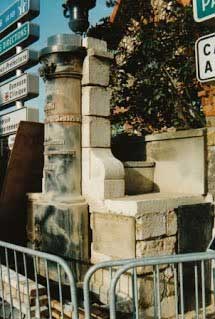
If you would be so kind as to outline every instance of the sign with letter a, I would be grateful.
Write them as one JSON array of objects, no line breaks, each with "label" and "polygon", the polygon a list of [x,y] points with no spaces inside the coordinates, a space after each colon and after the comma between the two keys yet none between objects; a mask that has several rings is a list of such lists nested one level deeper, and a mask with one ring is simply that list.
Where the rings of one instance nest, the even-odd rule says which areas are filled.
[{"label": "sign with letter a", "polygon": [[215,79],[215,33],[199,38],[196,42],[195,46],[196,62],[196,71],[197,79],[201,82],[206,82],[211,81]]}]

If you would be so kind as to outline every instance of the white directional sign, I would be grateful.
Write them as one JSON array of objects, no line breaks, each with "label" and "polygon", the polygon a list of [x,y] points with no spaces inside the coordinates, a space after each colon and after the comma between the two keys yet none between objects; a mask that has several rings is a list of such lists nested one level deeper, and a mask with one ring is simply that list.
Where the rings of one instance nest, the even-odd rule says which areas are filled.
[{"label": "white directional sign", "polygon": [[13,134],[16,132],[19,125],[20,121],[27,121],[38,122],[39,120],[39,113],[38,109],[33,108],[29,108],[23,107],[23,108],[10,112],[1,116],[0,117],[0,137]]},{"label": "white directional sign", "polygon": [[24,74],[7,83],[0,86],[0,107],[4,107],[5,106],[7,107],[13,105],[15,101],[19,100],[20,101],[25,101],[38,96],[39,94],[39,78],[36,76],[29,74]]},{"label": "white directional sign", "polygon": [[4,81],[12,76],[14,76],[16,72],[16,69],[20,69],[23,71],[37,64],[38,62],[38,52],[32,50],[26,49],[21,52],[22,53],[17,54],[5,61],[1,63],[0,64],[0,82]]},{"label": "white directional sign", "polygon": [[215,80],[215,33],[202,37],[197,40],[195,45],[196,61],[196,71],[197,79],[201,82],[206,82],[210,81]]}]

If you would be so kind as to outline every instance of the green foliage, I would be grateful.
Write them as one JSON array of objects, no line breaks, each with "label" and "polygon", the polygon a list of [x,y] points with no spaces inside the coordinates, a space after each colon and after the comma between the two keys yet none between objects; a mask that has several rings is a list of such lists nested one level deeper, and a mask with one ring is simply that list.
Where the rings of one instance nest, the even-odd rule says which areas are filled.
[{"label": "green foliage", "polygon": [[[156,131],[161,131],[171,127],[178,128],[195,128],[204,126],[205,122],[198,93],[200,86],[196,79],[195,68],[195,55],[194,48],[195,42],[198,37],[210,32],[209,28],[193,21],[192,7],[184,7],[175,1],[170,1],[166,0],[162,9],[162,14],[166,18],[157,22],[154,16],[143,16],[136,22],[127,24],[126,37],[121,42],[115,52],[115,61],[112,67],[111,75],[112,101],[112,114],[111,118],[113,126],[113,133],[119,133],[124,131],[130,134],[142,135]],[[111,42],[111,38],[107,39],[107,31],[105,39]]]},{"label": "green foliage", "polygon": [[93,37],[104,40],[105,41],[108,43],[109,49],[110,49],[114,50],[117,46],[119,42],[119,38],[120,40],[123,36],[123,30],[116,25],[111,24],[109,21],[109,17],[107,17],[102,19],[101,18],[100,22],[93,27],[93,26],[88,30],[87,35],[88,36]]},{"label": "green foliage", "polygon": [[116,1],[114,0],[107,0],[106,2],[106,6],[109,7],[113,7],[116,3]]}]

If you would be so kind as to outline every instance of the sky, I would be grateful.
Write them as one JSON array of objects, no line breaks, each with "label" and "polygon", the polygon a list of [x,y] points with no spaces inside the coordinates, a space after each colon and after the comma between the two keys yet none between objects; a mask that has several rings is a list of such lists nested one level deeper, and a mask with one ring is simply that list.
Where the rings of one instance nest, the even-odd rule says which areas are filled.
[{"label": "sky", "polygon": [[[68,19],[65,19],[63,15],[62,5],[64,1],[62,0],[40,0],[40,15],[35,19],[31,21],[40,25],[40,38],[38,41],[31,45],[31,48],[39,51],[44,47],[46,47],[47,39],[50,36],[59,33],[71,33],[71,32],[68,26]],[[91,24],[96,24],[102,17],[110,15],[112,9],[106,8],[105,4],[105,0],[97,0],[97,4],[95,8],[90,11],[90,17],[89,19]],[[40,109],[40,121],[42,121],[44,117],[44,111],[43,113],[45,98],[45,87],[43,82],[40,78],[40,94],[38,98],[30,100],[24,104],[27,106],[36,107]],[[0,0],[0,13],[13,3],[16,0]],[[38,74],[39,65],[31,69],[27,70],[28,73]],[[3,111],[0,111],[0,115],[4,113],[10,112],[13,108],[9,108]]]}]

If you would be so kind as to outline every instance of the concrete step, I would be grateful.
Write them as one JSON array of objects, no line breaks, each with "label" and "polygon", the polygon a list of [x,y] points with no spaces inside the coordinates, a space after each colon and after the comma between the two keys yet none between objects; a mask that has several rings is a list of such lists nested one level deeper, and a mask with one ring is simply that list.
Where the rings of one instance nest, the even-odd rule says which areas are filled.
[{"label": "concrete step", "polygon": [[109,199],[105,201],[105,206],[110,213],[127,216],[137,217],[146,212],[148,213],[155,212],[160,212],[174,209],[180,206],[185,205],[201,204],[202,203],[212,202],[210,196],[205,197],[199,194],[170,193],[166,193],[162,192],[163,193],[151,193],[131,196],[126,196],[122,198],[113,199]]}]

